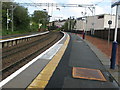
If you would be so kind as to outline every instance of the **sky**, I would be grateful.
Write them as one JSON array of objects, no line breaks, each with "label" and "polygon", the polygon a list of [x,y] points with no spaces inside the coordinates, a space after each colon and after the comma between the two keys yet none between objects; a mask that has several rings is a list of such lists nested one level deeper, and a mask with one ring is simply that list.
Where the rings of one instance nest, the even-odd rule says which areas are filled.
[{"label": "sky", "polygon": [[[95,13],[96,15],[103,14],[111,14],[112,11],[112,14],[116,14],[115,13],[116,8],[115,7],[111,9],[111,0],[14,0],[15,2],[24,3],[54,3],[69,4],[96,4],[95,9]],[[49,7],[49,10],[48,7],[42,7],[36,6],[38,7],[28,7],[29,12],[31,15],[34,11],[35,10],[41,10],[46,9],[46,10],[49,14],[49,15],[53,16],[51,17],[51,21],[61,19],[66,19],[70,17],[71,16],[75,18],[82,17],[83,15],[81,12],[85,13],[85,8],[81,7]],[[88,16],[92,15],[92,14],[88,8],[86,8],[86,14],[87,12],[86,16]],[[60,9],[55,9],[58,8]]]}]

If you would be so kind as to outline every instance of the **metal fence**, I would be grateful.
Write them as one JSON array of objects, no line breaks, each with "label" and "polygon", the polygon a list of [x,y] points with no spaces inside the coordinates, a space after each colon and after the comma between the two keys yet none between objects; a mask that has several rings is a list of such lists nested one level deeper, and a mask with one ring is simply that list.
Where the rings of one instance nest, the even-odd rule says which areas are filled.
[{"label": "metal fence", "polygon": [[[108,40],[108,31],[110,30],[107,29],[103,29],[105,30],[96,30],[94,31],[94,35],[91,34],[91,31],[87,31],[86,34],[91,36],[103,39]],[[110,32],[110,41],[113,41],[114,39],[114,35],[115,29],[111,29]],[[120,45],[120,28],[118,30],[117,37],[117,41]],[[83,32],[84,31],[76,30],[78,31],[74,30],[71,30],[73,31],[68,31],[70,32],[82,34]]]},{"label": "metal fence", "polygon": [[[108,38],[108,31],[110,30],[107,29],[103,29],[105,30],[95,30],[94,35],[91,36],[93,36],[107,40]],[[114,34],[115,30],[113,29],[111,29],[110,32],[110,41],[113,41],[114,39]],[[117,35],[118,33],[117,37],[117,41],[120,45],[120,29],[119,27],[118,31]],[[91,32],[89,31],[88,30],[87,35],[91,35]]]}]

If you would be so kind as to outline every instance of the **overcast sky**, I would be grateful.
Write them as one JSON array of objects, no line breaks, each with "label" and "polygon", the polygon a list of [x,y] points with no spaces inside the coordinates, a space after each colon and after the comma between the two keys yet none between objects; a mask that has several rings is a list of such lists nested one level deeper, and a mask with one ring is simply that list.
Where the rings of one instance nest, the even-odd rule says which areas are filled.
[{"label": "overcast sky", "polygon": [[[97,4],[96,6],[95,13],[96,15],[103,14],[110,14],[111,12],[111,0],[14,0],[15,2],[26,3],[57,3],[72,4]],[[55,8],[57,7],[50,7],[48,11],[48,8],[49,7],[29,7],[28,9],[30,14],[32,14],[34,10],[41,10],[45,9],[47,10],[49,14],[50,15],[54,16],[52,18],[52,20],[60,19],[58,18],[64,19],[69,18],[67,17],[74,16],[76,18],[80,17],[82,16],[81,12],[85,12],[85,8],[77,7],[78,8],[74,7],[64,7],[66,8],[62,7],[58,7],[61,9],[59,10]],[[89,9],[86,9],[87,13],[87,16],[91,15],[91,13]],[[112,8],[112,13],[115,13],[115,8],[116,7]]]}]

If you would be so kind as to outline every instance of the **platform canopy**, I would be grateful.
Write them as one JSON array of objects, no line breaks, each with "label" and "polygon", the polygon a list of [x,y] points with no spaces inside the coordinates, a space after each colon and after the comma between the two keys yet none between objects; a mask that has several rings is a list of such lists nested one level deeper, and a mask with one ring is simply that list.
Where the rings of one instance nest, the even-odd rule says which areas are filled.
[{"label": "platform canopy", "polygon": [[113,7],[117,5],[120,5],[120,0],[112,0],[112,4],[111,7]]}]

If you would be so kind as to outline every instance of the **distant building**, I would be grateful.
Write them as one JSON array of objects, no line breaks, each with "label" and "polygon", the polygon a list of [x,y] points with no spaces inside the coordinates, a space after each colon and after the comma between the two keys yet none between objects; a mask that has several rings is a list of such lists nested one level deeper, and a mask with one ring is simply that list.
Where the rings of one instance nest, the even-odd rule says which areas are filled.
[{"label": "distant building", "polygon": [[52,22],[50,22],[46,25],[48,26],[52,26]]},{"label": "distant building", "polygon": [[85,29],[84,26],[85,28],[85,22],[83,18],[84,17],[79,17],[81,18],[77,18],[75,26],[74,25],[75,30],[80,30],[81,31]]},{"label": "distant building", "polygon": [[[84,30],[88,31],[93,30],[102,30],[110,28],[109,27],[108,21],[111,20],[112,21],[111,28],[114,29],[115,27],[115,15],[112,15],[112,16],[109,14],[104,14],[100,15],[92,16],[87,16],[86,19],[86,21],[84,17],[77,18],[76,23],[75,27],[74,25],[75,30],[81,30],[79,31]],[[119,23],[118,27],[120,28],[120,16],[119,19]]]},{"label": "distant building", "polygon": [[57,20],[59,21],[55,21],[54,24],[55,26],[60,27],[61,27],[65,24],[66,20]]}]

